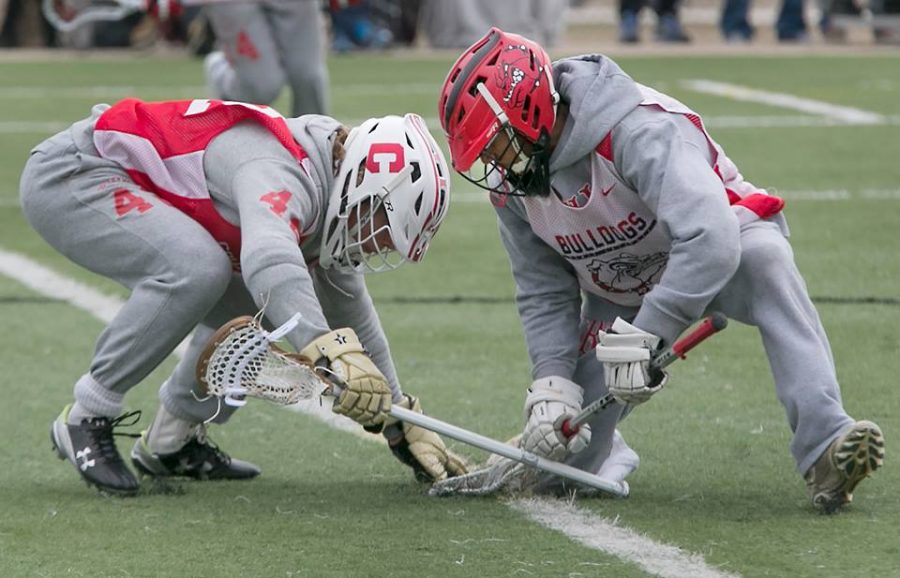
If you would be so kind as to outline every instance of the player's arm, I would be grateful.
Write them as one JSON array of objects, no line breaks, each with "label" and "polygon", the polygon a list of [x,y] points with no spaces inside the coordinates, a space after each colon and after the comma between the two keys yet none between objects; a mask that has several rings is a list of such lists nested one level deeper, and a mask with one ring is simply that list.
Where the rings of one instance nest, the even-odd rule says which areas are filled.
[{"label": "player's arm", "polygon": [[612,138],[617,167],[623,177],[639,194],[671,236],[672,243],[667,265],[659,283],[645,296],[639,313],[632,323],[637,329],[662,338],[662,344],[670,344],[691,323],[702,316],[713,299],[723,288],[737,268],[740,250],[738,221],[729,205],[723,183],[713,170],[709,145],[703,133],[682,115],[663,113],[652,109],[641,109],[615,129]]},{"label": "player's arm", "polygon": [[375,363],[387,379],[391,387],[394,401],[401,401],[402,394],[387,340],[362,274],[345,273],[317,268],[313,274],[317,292],[322,309],[329,324],[334,327],[350,327],[354,329]]},{"label": "player's arm", "polygon": [[508,255],[516,287],[516,302],[532,364],[533,379],[555,376],[571,379],[579,353],[579,341],[578,328],[580,323],[581,295],[576,274],[566,260],[539,238],[532,230],[524,215],[524,209],[518,200],[510,198],[505,206],[496,208],[501,239]]},{"label": "player's arm", "polygon": [[[353,327],[372,358],[391,384],[393,403],[422,414],[421,399],[403,392],[399,383],[388,343],[365,283],[364,275],[359,274],[341,273],[319,269],[314,275],[319,291],[321,304],[328,320],[332,325]],[[448,449],[438,435],[415,425],[389,418],[384,424],[367,428],[372,433],[382,432],[394,456],[412,469],[417,480],[430,483],[466,473],[467,465],[465,460]]]},{"label": "player's arm", "polygon": [[507,199],[506,205],[497,209],[501,238],[508,254],[516,286],[516,300],[532,365],[533,381],[528,390],[524,406],[525,424],[521,440],[522,449],[553,459],[561,460],[568,454],[583,450],[589,444],[591,432],[589,427],[582,428],[578,435],[568,438],[561,433],[562,423],[582,410],[583,390],[580,385],[571,381],[579,354],[579,337],[581,294],[577,278],[569,263],[535,234],[526,219],[524,209],[517,199]]},{"label": "player's arm", "polygon": [[223,133],[208,147],[205,167],[211,190],[224,209],[232,208],[241,230],[241,270],[248,291],[273,325],[280,325],[298,312],[303,315],[298,326],[286,336],[297,350],[325,368],[342,389],[333,407],[334,412],[346,415],[364,425],[380,423],[388,416],[392,394],[386,379],[373,363],[354,332],[348,328],[331,329],[321,308],[300,244],[304,233],[320,214],[315,204],[316,188],[294,159],[267,130],[245,122]]}]

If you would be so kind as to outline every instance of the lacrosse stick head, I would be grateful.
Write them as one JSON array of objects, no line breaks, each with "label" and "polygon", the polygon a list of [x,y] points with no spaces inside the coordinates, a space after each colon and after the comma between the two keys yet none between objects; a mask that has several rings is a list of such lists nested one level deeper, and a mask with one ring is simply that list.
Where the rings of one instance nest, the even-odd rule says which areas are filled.
[{"label": "lacrosse stick head", "polygon": [[274,343],[277,339],[263,328],[255,317],[243,316],[230,321],[217,330],[205,347],[197,363],[196,374],[202,393],[223,398],[226,404],[238,406],[245,404],[244,397],[262,398],[281,405],[290,405],[302,400],[312,398],[322,393],[329,386],[319,377],[310,361],[298,354],[285,351]]},{"label": "lacrosse stick head", "polygon": [[71,32],[88,23],[118,21],[135,12],[147,10],[148,0],[42,0],[42,11],[47,21],[56,29],[62,32]]}]

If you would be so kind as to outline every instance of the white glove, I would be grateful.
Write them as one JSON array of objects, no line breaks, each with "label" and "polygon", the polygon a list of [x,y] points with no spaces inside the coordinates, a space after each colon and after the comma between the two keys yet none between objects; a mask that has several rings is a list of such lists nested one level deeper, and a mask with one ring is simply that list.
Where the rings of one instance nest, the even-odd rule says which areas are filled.
[{"label": "white glove", "polygon": [[524,408],[526,423],[520,443],[522,449],[552,460],[560,461],[570,454],[580,452],[589,444],[591,436],[590,426],[584,423],[573,437],[567,438],[561,431],[563,422],[576,416],[581,411],[583,400],[583,389],[573,382],[559,376],[552,376],[534,381],[529,389]]},{"label": "white glove", "polygon": [[646,401],[664,386],[668,377],[666,373],[660,370],[650,370],[650,359],[662,339],[644,331],[617,317],[609,333],[602,330],[598,331],[598,344],[596,348],[596,356],[604,365],[605,383],[610,393],[622,403],[640,404]]}]

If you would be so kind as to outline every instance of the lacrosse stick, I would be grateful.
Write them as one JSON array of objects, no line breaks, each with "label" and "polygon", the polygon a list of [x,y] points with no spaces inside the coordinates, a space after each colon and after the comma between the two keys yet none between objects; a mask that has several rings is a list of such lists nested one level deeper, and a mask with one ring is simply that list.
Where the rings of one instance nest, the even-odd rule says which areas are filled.
[{"label": "lacrosse stick", "polygon": [[[465,475],[437,482],[430,489],[429,494],[437,496],[460,495],[490,495],[515,480],[520,479],[520,485],[524,488],[528,486],[528,481],[522,478],[527,474],[522,464],[500,460],[489,460],[487,466]],[[696,328],[654,357],[650,364],[651,370],[661,370],[675,361],[686,357],[686,353],[714,334],[727,327],[727,317],[717,312],[704,319]],[[614,403],[615,399],[611,394],[607,394],[584,407],[576,416],[563,422],[561,430],[565,437],[571,438],[590,417]],[[628,496],[628,483],[623,481],[619,493],[609,492],[622,497]]]},{"label": "lacrosse stick", "polygon": [[[650,371],[660,371],[678,359],[686,359],[686,353],[714,334],[724,329],[728,325],[727,317],[720,313],[716,312],[707,317],[694,329],[685,336],[655,356],[650,363]],[[609,393],[584,407],[580,413],[570,420],[563,421],[560,429],[565,437],[570,438],[577,433],[581,425],[587,421],[593,414],[606,408],[615,401],[614,396]]]},{"label": "lacrosse stick", "polygon": [[[235,319],[226,324],[213,335],[201,354],[197,366],[197,377],[205,393],[222,398],[226,404],[234,406],[244,405],[247,397],[257,397],[285,405],[320,395],[339,396],[341,392],[340,384],[323,380],[310,361],[278,347],[275,343],[295,327],[302,316],[298,313],[282,326],[271,332],[265,331],[257,319],[247,316]],[[612,484],[592,474],[565,464],[549,460],[523,450],[393,404],[389,412],[392,417],[529,466],[616,495],[627,495],[627,489],[617,484]]]},{"label": "lacrosse stick", "polygon": [[46,19],[54,28],[62,32],[70,32],[88,23],[106,21],[118,21],[135,12],[148,12],[156,15],[162,20],[166,20],[169,16],[177,14],[182,6],[199,6],[213,4],[253,2],[257,0],[42,0],[42,11]]}]

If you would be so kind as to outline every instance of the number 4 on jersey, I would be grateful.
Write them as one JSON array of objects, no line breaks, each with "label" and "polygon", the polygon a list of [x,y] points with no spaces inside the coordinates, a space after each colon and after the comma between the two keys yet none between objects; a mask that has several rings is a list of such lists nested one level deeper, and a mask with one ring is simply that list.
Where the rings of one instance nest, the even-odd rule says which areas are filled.
[{"label": "number 4 on jersey", "polygon": [[141,197],[126,189],[120,189],[113,193],[115,209],[118,217],[121,217],[133,210],[137,210],[141,214],[151,209],[153,205]]}]

